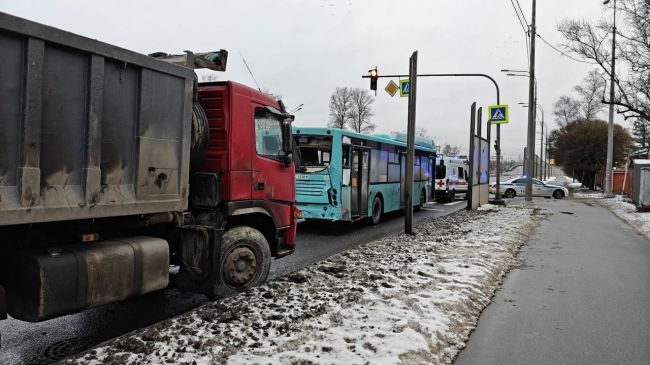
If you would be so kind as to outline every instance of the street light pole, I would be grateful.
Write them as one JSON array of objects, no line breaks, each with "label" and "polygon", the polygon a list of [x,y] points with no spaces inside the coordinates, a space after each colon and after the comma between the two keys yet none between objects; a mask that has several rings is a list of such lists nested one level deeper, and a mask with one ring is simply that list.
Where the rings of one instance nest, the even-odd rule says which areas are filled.
[{"label": "street light pole", "polygon": [[[612,58],[611,62],[610,85],[609,117],[608,130],[607,158],[606,165],[606,172],[605,176],[606,180],[605,185],[605,197],[612,197],[613,161],[613,153],[614,115],[614,104],[613,104],[615,96],[615,63],[616,41],[616,0],[613,3],[614,13],[612,43]],[[606,0],[603,4],[608,4],[611,0]]]},{"label": "street light pole", "polygon": [[532,168],[534,165],[535,123],[534,119],[536,107],[534,82],[535,78],[535,51],[536,29],[536,0],[532,0],[532,12],[531,35],[530,64],[529,71],[530,75],[529,84],[529,99],[528,122],[527,150],[528,154],[528,159],[526,175],[525,201],[532,202],[532,181],[531,177],[533,172]]},{"label": "street light pole", "polygon": [[[543,142],[545,126],[545,114],[544,110],[542,106],[536,103],[536,108],[542,112],[541,128],[540,141],[540,153],[539,160],[540,158],[539,174],[539,178],[543,180],[544,176],[543,170],[545,161],[544,156],[544,142]],[[522,107],[526,108],[529,106],[525,103],[519,103]],[[548,152],[545,153],[548,154]]]}]

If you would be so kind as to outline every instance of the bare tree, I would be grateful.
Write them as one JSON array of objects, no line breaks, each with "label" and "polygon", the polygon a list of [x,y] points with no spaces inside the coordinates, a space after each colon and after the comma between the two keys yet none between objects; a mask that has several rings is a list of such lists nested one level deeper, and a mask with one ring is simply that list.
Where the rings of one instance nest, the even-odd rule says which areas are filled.
[{"label": "bare tree", "polygon": [[554,105],[553,114],[554,114],[556,123],[561,127],[579,118],[580,111],[579,102],[575,99],[566,95],[562,95]]},{"label": "bare tree", "polygon": [[330,97],[329,112],[330,119],[327,127],[345,129],[348,122],[348,117],[352,104],[352,93],[350,88],[346,87],[337,87]]},{"label": "bare tree", "polygon": [[445,143],[442,147],[442,154],[443,156],[456,157],[460,154],[461,150],[462,149],[458,146],[453,146],[449,143]]},{"label": "bare tree", "polygon": [[[636,118],[650,120],[650,53],[650,23],[648,19],[650,12],[650,0],[619,0],[617,5],[622,16],[623,23],[617,27],[617,68],[622,71],[614,77],[617,94],[613,100],[602,99],[604,103],[617,105],[617,112],[623,115],[625,119]],[[611,41],[612,25],[604,20],[594,24],[584,20],[563,20],[557,28],[565,40],[563,45],[566,50],[575,55],[594,63],[610,78],[611,62]]]},{"label": "bare tree", "polygon": [[589,120],[594,120],[603,108],[602,99],[605,92],[605,81],[602,73],[597,68],[589,72],[580,85],[574,86],[573,90],[579,94],[577,98],[565,95],[560,97],[555,103],[553,112],[555,119],[559,126],[564,126],[569,123],[578,119]]},{"label": "bare tree", "polygon": [[603,76],[603,73],[597,69],[589,71],[582,84],[574,86],[574,90],[579,94],[579,103],[581,111],[581,116],[583,119],[592,120],[596,118],[598,113],[602,110],[604,106],[602,102],[604,97],[606,87],[606,82]]},{"label": "bare tree", "polygon": [[632,122],[632,133],[634,137],[634,141],[640,149],[645,149],[650,148],[650,121],[638,118]]},{"label": "bare tree", "polygon": [[266,88],[262,88],[262,90],[261,90],[263,93],[276,100],[281,100],[282,98],[282,96],[278,94],[276,94],[270,91],[270,89]]},{"label": "bare tree", "polygon": [[371,120],[371,118],[374,114],[372,111],[371,106],[374,101],[368,90],[357,88],[353,88],[351,91],[351,106],[347,115],[348,119],[348,124],[351,128],[353,130],[359,133],[368,133],[375,130],[376,126]]},{"label": "bare tree", "polygon": [[429,134],[428,130],[424,127],[416,127],[416,131],[415,132],[416,136],[425,137],[431,139],[432,139]]},{"label": "bare tree", "polygon": [[208,72],[210,73],[205,72],[201,74],[199,78],[200,78],[201,82],[214,82],[219,81],[219,77],[217,73],[215,72]]}]

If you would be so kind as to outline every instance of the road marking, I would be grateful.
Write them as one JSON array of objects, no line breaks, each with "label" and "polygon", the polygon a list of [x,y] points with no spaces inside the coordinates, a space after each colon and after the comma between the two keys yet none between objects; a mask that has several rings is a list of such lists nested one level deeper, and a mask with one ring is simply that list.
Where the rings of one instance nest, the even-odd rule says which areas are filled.
[{"label": "road marking", "polygon": [[463,203],[463,201],[455,201],[457,202],[452,202],[444,204],[444,205],[449,206],[451,206]]}]

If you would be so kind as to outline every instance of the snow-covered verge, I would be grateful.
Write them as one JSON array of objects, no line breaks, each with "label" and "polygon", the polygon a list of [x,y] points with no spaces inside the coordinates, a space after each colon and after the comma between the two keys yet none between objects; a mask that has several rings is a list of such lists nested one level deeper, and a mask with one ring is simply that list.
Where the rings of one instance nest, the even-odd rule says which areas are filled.
[{"label": "snow-covered verge", "polygon": [[516,265],[515,256],[543,215],[533,207],[491,207],[482,211],[464,211],[417,226],[417,236],[398,234],[360,246],[236,296],[205,305],[180,316],[112,340],[63,363],[68,364],[314,364],[451,363],[476,325],[481,312],[488,304],[506,272]]},{"label": "snow-covered verge", "polygon": [[604,193],[601,191],[593,191],[585,189],[584,190],[576,191],[572,191],[570,195],[574,198],[581,199],[600,199],[604,198]]},{"label": "snow-covered verge", "polygon": [[599,204],[607,208],[620,218],[639,232],[646,236],[650,241],[650,212],[637,212],[634,205],[625,201],[623,197],[619,196],[615,196],[614,198],[608,199],[601,199],[597,200]]}]

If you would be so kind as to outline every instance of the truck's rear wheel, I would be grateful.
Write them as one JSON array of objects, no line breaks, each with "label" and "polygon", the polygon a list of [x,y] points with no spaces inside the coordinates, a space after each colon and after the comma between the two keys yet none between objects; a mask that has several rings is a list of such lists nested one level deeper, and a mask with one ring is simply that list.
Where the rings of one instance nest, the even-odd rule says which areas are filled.
[{"label": "truck's rear wheel", "polygon": [[229,296],[245,290],[248,288],[262,284],[268,276],[271,263],[271,254],[268,242],[262,233],[252,227],[239,226],[229,230],[224,234],[222,243],[221,272],[221,280],[214,283],[213,297],[217,298]]}]

